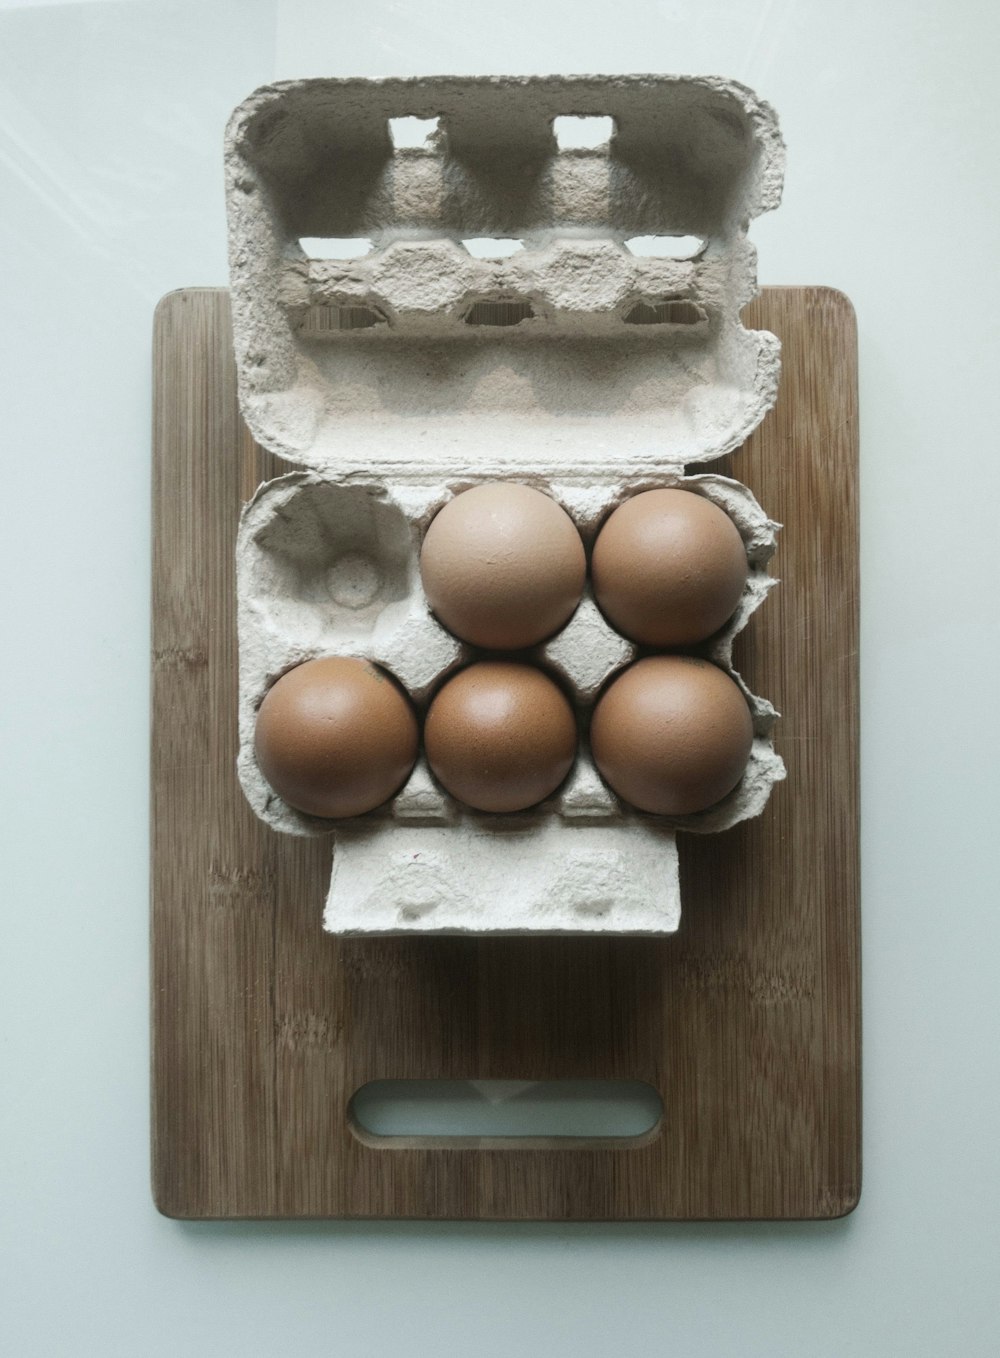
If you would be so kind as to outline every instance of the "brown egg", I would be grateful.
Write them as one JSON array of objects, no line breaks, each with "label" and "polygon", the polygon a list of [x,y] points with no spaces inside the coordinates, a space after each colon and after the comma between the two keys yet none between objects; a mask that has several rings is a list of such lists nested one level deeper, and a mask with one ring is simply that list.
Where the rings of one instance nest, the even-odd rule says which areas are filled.
[{"label": "brown egg", "polygon": [[700,494],[674,488],[643,492],[624,502],[608,519],[594,544],[592,574],[595,598],[610,623],[622,633],[641,644],[660,646],[690,645],[707,637],[719,629],[735,611],[747,580],[748,564],[744,545],[736,526],[724,511]]},{"label": "brown egg", "polygon": [[510,662],[483,662],[472,665],[444,684],[432,702],[425,723],[425,747],[429,765],[443,786],[457,799],[480,811],[513,812],[531,807],[554,792],[572,767],[577,743],[577,727],[570,704],[558,686],[536,667]]},{"label": "brown egg", "polygon": [[536,644],[559,630],[572,614],[581,598],[586,572],[585,551],[577,529],[565,511],[550,497],[525,485],[493,481],[456,495],[434,518],[425,537],[421,554],[421,575],[428,602],[444,626],[458,637],[484,648],[516,650]]},{"label": "brown egg", "polygon": [[753,735],[751,714],[741,690],[731,678],[710,662],[686,656],[654,656],[638,661],[613,682],[597,703],[591,723],[591,745],[594,761],[605,780],[618,795],[643,811],[671,816],[688,814],[706,809],[725,797],[739,782],[749,758]]},{"label": "brown egg", "polygon": [[288,671],[269,689],[258,712],[255,737],[257,761],[265,778],[278,795],[298,810],[315,816],[339,818],[361,815],[386,801],[402,786],[415,764],[419,737],[417,720],[407,697],[390,675],[364,660],[334,657],[308,661]]}]

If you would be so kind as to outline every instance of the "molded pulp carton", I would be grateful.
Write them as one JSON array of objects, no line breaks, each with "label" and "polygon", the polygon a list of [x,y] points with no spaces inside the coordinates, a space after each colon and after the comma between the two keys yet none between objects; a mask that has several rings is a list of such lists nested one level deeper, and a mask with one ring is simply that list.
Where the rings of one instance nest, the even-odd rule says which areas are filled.
[{"label": "molded pulp carton", "polygon": [[[324,924],[334,933],[672,933],[680,917],[675,830],[718,831],[761,811],[783,767],[771,744],[774,708],[748,691],[731,667],[732,642],[774,582],[766,570],[778,528],[739,482],[693,468],[737,448],[773,405],[780,366],[777,339],[742,327],[738,313],[757,291],[748,221],[779,202],[784,153],[774,114],[745,87],[716,78],[639,76],[600,78],[309,80],[262,88],[235,110],[226,143],[233,322],[242,411],[256,440],[295,468],[259,489],[244,511],[238,542],[241,782],[254,811],[276,829],[300,835],[333,834],[333,871]],[[421,712],[444,676],[483,654],[448,634],[430,613],[418,576],[419,545],[433,514],[457,492],[494,478],[529,483],[553,496],[574,519],[589,549],[603,520],[626,497],[649,488],[678,485],[714,500],[734,519],[752,567],[740,608],[723,630],[697,649],[742,683],[756,731],[748,770],[736,790],[711,810],[673,820],[641,814],[620,803],[599,777],[587,751],[587,720],[597,693],[639,650],[607,624],[588,593],[564,630],[526,656],[552,673],[576,702],[582,738],[575,768],[551,800],[520,814],[500,817],[463,808],[438,786],[423,760],[391,804],[365,816],[332,824],[293,810],[264,781],[253,754],[254,714],[272,681],[297,662],[329,653],[367,657],[394,673]],[[598,145],[561,147],[558,133],[597,127]],[[417,119],[426,120],[424,144],[398,146]]]}]

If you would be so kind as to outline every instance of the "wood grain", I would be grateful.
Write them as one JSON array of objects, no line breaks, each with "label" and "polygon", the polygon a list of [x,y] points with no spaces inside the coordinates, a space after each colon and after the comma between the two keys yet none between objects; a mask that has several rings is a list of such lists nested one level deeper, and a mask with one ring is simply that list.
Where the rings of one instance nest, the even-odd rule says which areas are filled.
[{"label": "wood grain", "polygon": [[[739,639],[737,668],[783,712],[776,739],[790,771],[761,818],[720,836],[682,836],[683,922],[676,939],[337,940],[321,932],[321,909],[329,872],[329,843],[277,835],[253,818],[236,782],[236,668],[233,550],[239,508],[259,482],[285,470],[253,445],[238,415],[226,292],[189,289],[164,298],[155,321],[153,640],[152,669],[152,1162],[154,1199],[161,1212],[177,1217],[379,1217],[615,1220],[837,1217],[853,1209],[860,1191],[860,1050],[858,800],[858,633],[856,331],[849,301],[828,288],[769,289],[746,313],[747,324],[772,329],[785,344],[781,394],[774,412],[725,468],[751,486],[771,516],[785,523],[775,567],[783,582]],[[369,1079],[402,1078],[643,1078],[660,1090],[666,1109],[660,1132],[638,1145],[384,1147],[355,1136],[346,1113],[350,1094]]]}]

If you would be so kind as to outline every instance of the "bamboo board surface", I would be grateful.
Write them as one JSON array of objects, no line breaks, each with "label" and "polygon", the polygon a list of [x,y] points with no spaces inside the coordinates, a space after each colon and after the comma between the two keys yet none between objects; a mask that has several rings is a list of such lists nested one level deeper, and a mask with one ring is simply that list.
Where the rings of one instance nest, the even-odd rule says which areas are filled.
[{"label": "bamboo board surface", "polygon": [[[152,737],[151,803],[152,1165],[154,1198],[161,1212],[182,1218],[337,1217],[642,1220],[835,1217],[851,1211],[860,1193],[860,1008],[858,813],[857,335],[850,302],[832,289],[769,288],[744,314],[748,326],[772,329],[784,342],[779,403],[743,448],[714,467],[742,479],[784,529],[772,568],[782,581],[737,641],[736,666],[783,713],[775,738],[789,771],[760,818],[720,835],[680,837],[683,909],[680,933],[671,940],[570,938],[337,940],[321,931],[321,913],[329,872],[329,842],[278,835],[254,818],[237,784],[234,542],[240,508],[259,483],[288,469],[255,447],[239,417],[225,290],[187,290],[167,295],[157,310],[154,341]],[[346,1104],[369,1079],[644,1079],[660,1091],[666,1109],[659,1131],[637,1144],[391,1146],[366,1143],[350,1129]]]}]

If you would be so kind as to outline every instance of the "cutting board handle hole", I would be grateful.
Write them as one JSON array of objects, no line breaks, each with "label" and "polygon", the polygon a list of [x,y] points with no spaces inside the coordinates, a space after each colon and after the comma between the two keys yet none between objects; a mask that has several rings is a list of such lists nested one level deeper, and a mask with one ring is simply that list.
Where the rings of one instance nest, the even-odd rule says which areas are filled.
[{"label": "cutting board handle hole", "polygon": [[351,1130],[365,1144],[389,1146],[508,1144],[519,1149],[556,1142],[584,1147],[600,1144],[645,1145],[659,1133],[664,1111],[661,1096],[651,1085],[640,1081],[567,1079],[543,1081],[410,1079],[372,1081],[360,1087],[349,1102],[348,1115]]}]

